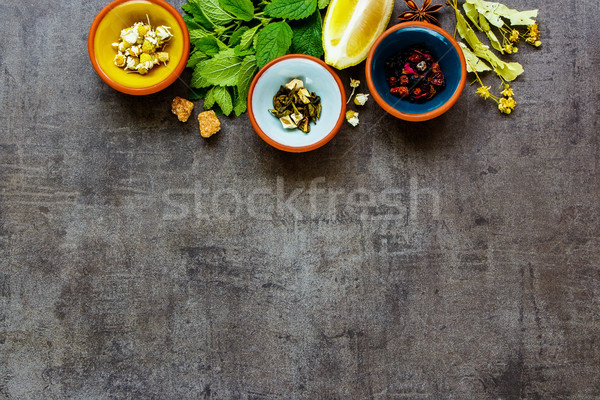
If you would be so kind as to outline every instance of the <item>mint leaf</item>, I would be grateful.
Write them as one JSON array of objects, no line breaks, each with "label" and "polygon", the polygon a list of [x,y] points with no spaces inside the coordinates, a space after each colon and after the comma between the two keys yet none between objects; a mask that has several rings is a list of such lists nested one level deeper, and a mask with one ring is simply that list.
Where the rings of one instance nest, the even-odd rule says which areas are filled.
[{"label": "mint leaf", "polygon": [[228,44],[230,47],[234,47],[240,44],[242,37],[245,32],[249,30],[250,29],[246,26],[242,26],[238,28],[231,34],[231,35],[229,39]]},{"label": "mint leaf", "polygon": [[193,88],[205,88],[211,86],[211,83],[207,81],[200,67],[201,63],[201,62],[195,65],[197,66],[194,69],[191,80],[190,85]]},{"label": "mint leaf", "polygon": [[252,45],[254,37],[256,34],[261,25],[256,26],[256,27],[249,29],[243,33],[239,44],[241,49],[244,50],[248,48]]},{"label": "mint leaf", "polygon": [[323,9],[327,7],[329,5],[330,1],[331,0],[318,0],[318,7],[319,9]]},{"label": "mint leaf", "polygon": [[226,88],[222,86],[216,86],[213,90],[213,96],[216,102],[220,107],[224,115],[229,116],[233,110],[233,104],[232,99],[230,94]]},{"label": "mint leaf", "polygon": [[252,47],[248,49],[242,50],[244,49],[241,49],[240,45],[239,45],[234,48],[234,54],[237,56],[242,57],[255,54],[255,49]]},{"label": "mint leaf", "polygon": [[264,10],[265,14],[271,17],[281,18],[293,20],[308,18],[317,8],[317,0],[274,0],[266,6]]},{"label": "mint leaf", "polygon": [[186,67],[190,68],[194,68],[200,61],[203,61],[209,58],[208,56],[200,51],[194,51],[190,56],[187,63]]},{"label": "mint leaf", "polygon": [[213,56],[220,52],[221,49],[226,46],[221,42],[217,39],[211,36],[207,36],[194,41],[194,45],[197,50],[203,52],[209,56]]},{"label": "mint leaf", "polygon": [[200,39],[210,36],[210,34],[204,28],[200,28],[198,29],[193,29],[189,30],[190,41],[193,42]]},{"label": "mint leaf", "polygon": [[251,21],[254,17],[254,7],[251,0],[221,0],[220,2],[223,9],[234,16],[238,19],[245,21]]},{"label": "mint leaf", "polygon": [[286,54],[291,45],[293,33],[290,27],[284,20],[280,22],[270,23],[259,32],[256,43],[256,51],[257,65],[261,68],[270,61],[278,57]]},{"label": "mint leaf", "polygon": [[[198,63],[195,70],[201,77],[197,78],[197,82],[204,85],[211,85],[234,86],[238,84],[238,75],[241,64],[241,59],[235,55],[233,49],[226,49],[228,50],[223,50],[210,59]],[[194,75],[192,78],[192,87],[203,87],[205,86],[194,86]]]},{"label": "mint leaf", "polygon": [[194,23],[207,29],[214,29],[215,25],[211,19],[205,14],[203,10],[202,5],[198,0],[190,0],[188,3],[182,6],[182,9],[193,16]]},{"label": "mint leaf", "polygon": [[[223,10],[220,5],[218,0],[189,0],[189,4],[195,5],[200,12],[202,14],[211,22],[215,25],[220,26],[225,26],[233,20],[232,16]],[[196,13],[192,13],[196,17]]]},{"label": "mint leaf", "polygon": [[297,21],[291,25],[293,32],[292,44],[294,53],[298,53],[310,55],[319,58],[323,55],[322,36],[322,25],[320,12],[317,9],[310,17],[300,21]]},{"label": "mint leaf", "polygon": [[247,98],[252,80],[258,68],[257,65],[256,58],[253,54],[244,58],[241,63],[237,88],[237,95],[234,110],[237,116],[238,116],[245,112],[247,108]]},{"label": "mint leaf", "polygon": [[195,29],[199,29],[203,27],[202,26],[196,22],[192,16],[188,14],[185,14],[183,17],[185,23],[190,31]]},{"label": "mint leaf", "polygon": [[205,110],[210,109],[214,106],[215,102],[214,92],[215,88],[216,87],[212,87],[207,93],[205,97],[203,107]]}]

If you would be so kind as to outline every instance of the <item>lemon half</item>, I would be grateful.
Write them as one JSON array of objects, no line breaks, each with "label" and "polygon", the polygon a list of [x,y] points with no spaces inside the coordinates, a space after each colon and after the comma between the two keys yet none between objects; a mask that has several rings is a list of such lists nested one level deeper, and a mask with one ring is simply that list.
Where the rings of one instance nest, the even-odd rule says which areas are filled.
[{"label": "lemon half", "polygon": [[389,22],[394,6],[394,0],[332,0],[326,14],[323,29],[323,44],[326,63],[336,68],[341,69],[356,65],[365,60],[371,47],[378,37],[382,34]]}]

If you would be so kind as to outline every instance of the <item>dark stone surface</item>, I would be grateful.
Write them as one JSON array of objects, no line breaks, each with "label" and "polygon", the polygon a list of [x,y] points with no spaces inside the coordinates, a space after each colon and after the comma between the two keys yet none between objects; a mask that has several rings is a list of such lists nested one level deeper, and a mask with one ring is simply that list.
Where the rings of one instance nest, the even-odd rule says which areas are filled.
[{"label": "dark stone surface", "polygon": [[[598,0],[505,0],[512,8],[540,8],[544,47],[536,51],[522,44],[516,58],[527,71],[514,85],[519,105],[515,114],[507,118],[476,96],[471,86],[451,111],[431,123],[409,124],[387,116],[371,99],[361,114],[361,125],[355,129],[346,125],[328,145],[309,154],[291,155],[270,148],[254,133],[247,118],[223,119],[223,131],[208,142],[199,137],[196,122],[179,123],[170,112],[170,99],[187,91],[181,81],[159,94],[139,99],[120,94],[105,85],[91,68],[86,49],[87,31],[105,1],[0,1],[0,399],[564,399],[600,399],[600,242],[599,99]],[[346,83],[351,75],[365,81],[361,66],[339,73]],[[453,30],[449,9],[442,16],[443,27]],[[319,189],[311,202],[310,185]],[[395,15],[406,8],[398,2]]]}]

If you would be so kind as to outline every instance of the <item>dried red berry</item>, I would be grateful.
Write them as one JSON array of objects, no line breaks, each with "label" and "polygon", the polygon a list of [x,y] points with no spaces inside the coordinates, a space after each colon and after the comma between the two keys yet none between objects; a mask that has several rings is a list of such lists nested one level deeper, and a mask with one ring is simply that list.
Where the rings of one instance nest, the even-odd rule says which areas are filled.
[{"label": "dried red berry", "polygon": [[407,87],[406,87],[400,86],[402,87],[395,87],[391,89],[391,93],[399,96],[402,97],[409,95],[409,91]]},{"label": "dried red berry", "polygon": [[415,53],[409,57],[409,61],[413,63],[417,63],[423,60],[423,56],[421,54]]},{"label": "dried red berry", "polygon": [[420,88],[416,88],[413,90],[413,94],[416,96],[420,95],[421,94],[421,90]]},{"label": "dried red berry", "polygon": [[442,86],[444,83],[444,77],[442,72],[440,72],[433,74],[429,79],[430,83],[431,83],[436,86]]},{"label": "dried red berry", "polygon": [[429,54],[424,54],[424,60],[429,62],[433,61],[433,57]]},{"label": "dried red berry", "polygon": [[409,83],[409,79],[407,75],[401,75],[400,78],[400,84],[403,85],[408,85]]},{"label": "dried red berry", "polygon": [[391,86],[395,86],[397,83],[397,78],[395,77],[390,77],[389,80],[389,85]]}]

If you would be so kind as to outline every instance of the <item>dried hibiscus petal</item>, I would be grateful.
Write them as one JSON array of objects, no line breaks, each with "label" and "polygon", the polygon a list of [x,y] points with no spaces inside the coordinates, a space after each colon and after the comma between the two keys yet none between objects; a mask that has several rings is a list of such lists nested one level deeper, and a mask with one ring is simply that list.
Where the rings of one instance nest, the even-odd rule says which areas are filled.
[{"label": "dried hibiscus petal", "polygon": [[395,87],[391,89],[391,93],[399,96],[402,97],[409,95],[409,91],[407,87],[406,87],[400,86],[402,87]]},{"label": "dried hibiscus petal", "polygon": [[385,63],[384,68],[386,79],[390,86],[390,93],[407,101],[422,103],[432,98],[445,88],[445,80],[439,64],[436,60],[432,52],[422,44],[418,44],[407,48],[388,58]]}]

